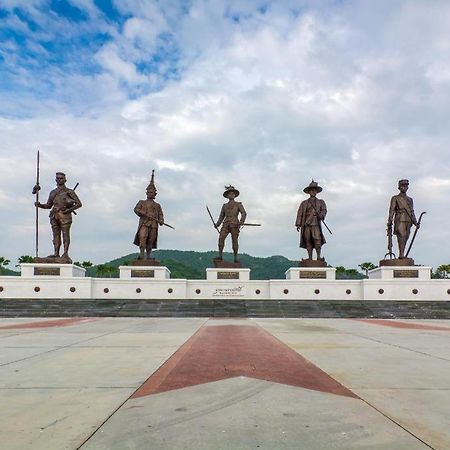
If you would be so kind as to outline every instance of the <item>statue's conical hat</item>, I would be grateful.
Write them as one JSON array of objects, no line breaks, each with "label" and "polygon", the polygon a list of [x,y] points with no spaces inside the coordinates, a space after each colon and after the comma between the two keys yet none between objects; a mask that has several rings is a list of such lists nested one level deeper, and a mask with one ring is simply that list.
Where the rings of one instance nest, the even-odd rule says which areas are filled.
[{"label": "statue's conical hat", "polygon": [[151,179],[149,185],[148,185],[146,190],[148,191],[151,190],[155,192],[155,193],[157,192],[156,187],[154,181],[154,170],[152,170]]}]

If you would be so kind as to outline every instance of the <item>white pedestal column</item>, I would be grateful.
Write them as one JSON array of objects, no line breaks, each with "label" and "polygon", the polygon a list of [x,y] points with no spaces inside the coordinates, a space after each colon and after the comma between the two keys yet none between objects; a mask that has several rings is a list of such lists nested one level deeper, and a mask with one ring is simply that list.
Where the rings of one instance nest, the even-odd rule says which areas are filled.
[{"label": "white pedestal column", "polygon": [[396,279],[400,280],[405,279],[410,279],[431,280],[431,266],[380,266],[368,272],[369,279],[375,279],[392,280]]},{"label": "white pedestal column", "polygon": [[31,263],[20,263],[21,277],[35,277],[44,276],[49,277],[49,276],[69,278],[76,277],[85,277],[86,270],[80,267],[73,264]]}]

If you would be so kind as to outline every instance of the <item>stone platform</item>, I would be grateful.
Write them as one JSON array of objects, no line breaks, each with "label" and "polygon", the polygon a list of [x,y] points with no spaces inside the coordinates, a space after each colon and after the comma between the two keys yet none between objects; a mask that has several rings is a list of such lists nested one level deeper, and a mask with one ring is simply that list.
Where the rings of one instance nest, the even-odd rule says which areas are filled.
[{"label": "stone platform", "polygon": [[[377,300],[394,301],[450,301],[450,279],[430,279],[431,268],[426,266],[390,267],[381,267],[369,272],[369,279],[355,280],[335,280],[335,268],[304,268],[298,267],[290,268],[286,273],[286,279],[262,280],[252,280],[250,269],[234,268],[220,268],[208,269],[206,279],[202,280],[171,279],[169,270],[163,266],[120,266],[121,278],[96,278],[84,277],[84,270],[68,264],[61,268],[47,264],[44,269],[58,272],[35,275],[35,270],[41,270],[38,264],[22,266],[22,276],[0,276],[0,299],[31,299],[36,300],[51,299],[82,300],[133,299],[180,300],[193,301],[206,299],[285,300],[307,300],[324,301],[328,300],[355,301]],[[68,277],[64,270],[68,270],[73,275]]]},{"label": "stone platform", "polygon": [[2,450],[116,450],[131,449],[174,450],[284,449],[385,450],[444,450],[450,448],[450,405],[449,348],[450,321],[439,320],[239,319],[70,318],[44,319],[0,319],[0,391],[5,407],[0,408],[0,439]]}]

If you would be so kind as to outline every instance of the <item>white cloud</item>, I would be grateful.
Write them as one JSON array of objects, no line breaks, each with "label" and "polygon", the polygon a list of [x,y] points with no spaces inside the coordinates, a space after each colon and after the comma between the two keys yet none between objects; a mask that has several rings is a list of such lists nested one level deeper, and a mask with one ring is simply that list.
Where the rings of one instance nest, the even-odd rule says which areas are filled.
[{"label": "white cloud", "polygon": [[[218,215],[225,183],[238,186],[250,220],[263,222],[263,228],[242,233],[241,251],[262,255],[283,254],[298,259],[303,255],[298,248],[298,236],[293,225],[298,204],[305,196],[301,190],[314,178],[323,185],[329,212],[327,222],[334,232],[323,251],[330,263],[355,267],[364,260],[376,261],[385,254],[385,226],[388,204],[400,178],[410,178],[417,211],[428,210],[414,253],[417,263],[448,263],[447,249],[438,242],[448,241],[450,214],[445,207],[450,193],[448,149],[450,145],[449,114],[450,87],[446,81],[449,30],[443,26],[450,8],[440,1],[425,8],[421,2],[375,2],[351,3],[305,2],[298,16],[290,11],[298,2],[273,2],[263,15],[255,10],[262,2],[223,3],[194,1],[189,13],[182,15],[178,2],[167,2],[161,10],[151,3],[128,0],[118,4],[122,11],[132,15],[95,56],[105,70],[100,74],[63,76],[55,70],[51,76],[60,81],[56,97],[43,101],[29,96],[18,102],[8,96],[10,111],[32,111],[30,119],[0,119],[1,217],[6,231],[0,237],[2,252],[10,258],[32,252],[33,224],[32,196],[34,152],[38,146],[43,152],[43,192],[47,193],[53,185],[53,171],[66,170],[71,185],[80,180],[79,194],[84,204],[74,222],[73,258],[102,261],[136,250],[132,243],[137,220],[132,210],[136,202],[144,196],[152,168],[157,168],[158,199],[175,231],[161,230],[162,247],[207,250],[215,247],[217,237],[205,212],[205,203]],[[136,63],[157,48],[159,32],[170,30],[177,47],[180,78],[168,80],[159,74],[142,75]],[[124,82],[151,88],[129,100]],[[43,247],[50,247],[48,220],[42,215]],[[238,22],[229,19],[232,14],[241,14]],[[23,75],[32,86],[33,78]]]}]

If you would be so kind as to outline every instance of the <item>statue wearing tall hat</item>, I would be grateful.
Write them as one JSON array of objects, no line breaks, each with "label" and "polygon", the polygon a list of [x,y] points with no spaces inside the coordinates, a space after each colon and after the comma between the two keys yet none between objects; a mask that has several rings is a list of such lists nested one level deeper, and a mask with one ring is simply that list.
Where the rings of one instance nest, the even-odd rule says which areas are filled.
[{"label": "statue wearing tall hat", "polygon": [[153,169],[150,182],[146,190],[146,200],[140,200],[135,206],[134,211],[139,217],[139,225],[135,236],[134,243],[140,248],[139,260],[152,260],[151,255],[152,250],[157,248],[158,232],[158,227],[164,225],[164,215],[160,204],[154,201],[157,194],[156,187],[154,181],[154,171]]},{"label": "statue wearing tall hat", "polygon": [[[327,208],[324,200],[317,198],[317,194],[321,192],[322,188],[313,180],[303,191],[309,195],[308,199],[302,201],[298,209],[295,225],[300,234],[300,247],[306,249],[308,253],[308,259],[301,261],[306,265],[327,265],[321,254],[322,245],[326,243],[322,228],[322,224],[327,214]],[[311,263],[313,260],[313,250],[315,250],[317,255],[317,262]]]},{"label": "statue wearing tall hat", "polygon": [[[420,214],[419,220],[417,220],[414,210],[413,199],[406,194],[409,187],[409,180],[405,179],[401,179],[398,183],[399,194],[395,195],[391,198],[387,223],[388,245],[388,251],[384,260],[380,261],[380,265],[414,265],[414,260],[408,257],[411,248],[419,228],[422,217],[425,212]],[[397,237],[398,249],[398,258],[395,258],[395,254],[392,251],[392,233]],[[413,224],[416,228],[408,249],[406,247]],[[391,259],[386,259],[387,255]]]},{"label": "statue wearing tall hat", "polygon": [[244,225],[247,214],[241,202],[235,201],[235,198],[239,196],[239,192],[235,187],[230,185],[225,187],[225,190],[223,196],[228,199],[227,203],[223,204],[219,217],[215,225],[217,230],[222,224],[222,228],[220,229],[218,242],[219,256],[216,260],[221,261],[223,258],[223,251],[226,237],[231,233],[232,247],[234,255],[234,262],[239,265],[238,254],[238,240],[240,229]]}]

